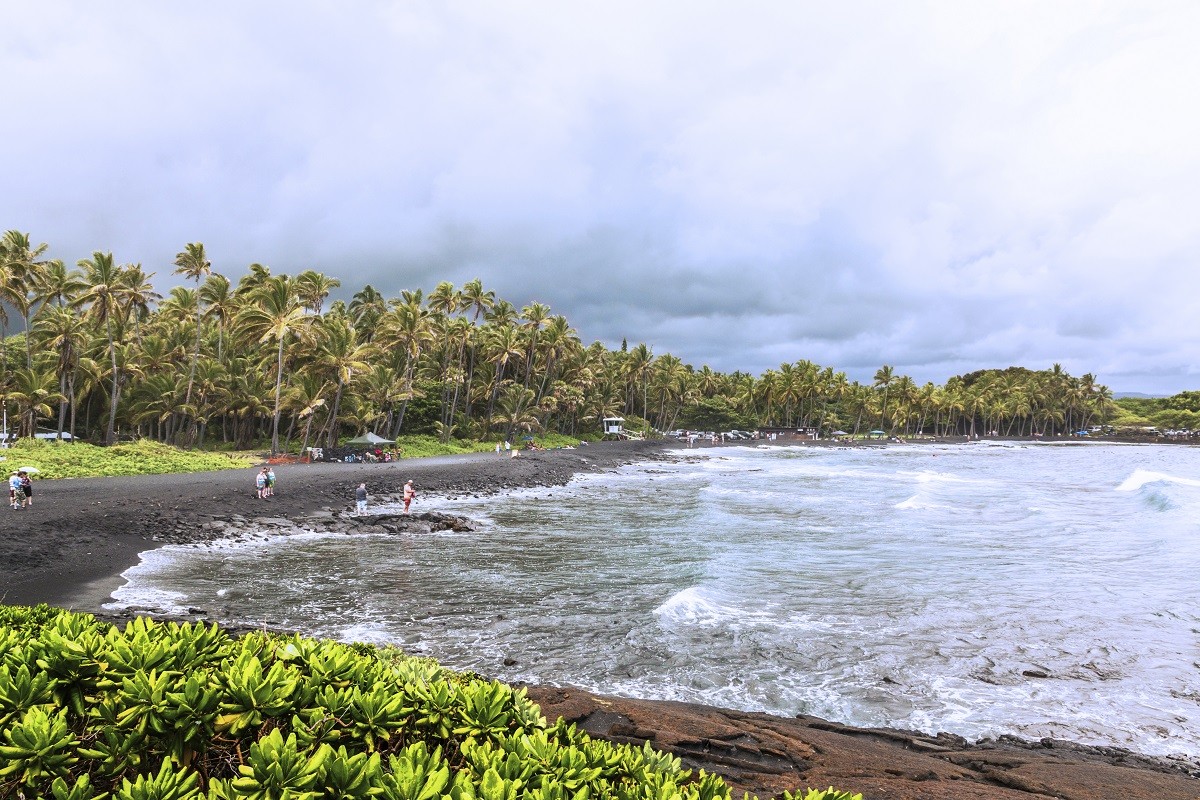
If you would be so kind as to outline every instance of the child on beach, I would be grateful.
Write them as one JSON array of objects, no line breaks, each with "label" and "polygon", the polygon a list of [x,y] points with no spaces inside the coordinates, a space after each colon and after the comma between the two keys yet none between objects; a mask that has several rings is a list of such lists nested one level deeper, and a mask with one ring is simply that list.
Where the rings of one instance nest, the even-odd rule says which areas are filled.
[{"label": "child on beach", "polygon": [[413,486],[413,482],[411,479],[406,482],[403,491],[404,514],[410,514],[410,505],[415,495],[415,490]]},{"label": "child on beach", "polygon": [[23,493],[21,485],[21,479],[17,471],[13,471],[10,476],[9,480],[10,496],[10,505],[13,510],[20,508],[19,502],[19,498],[23,497]]},{"label": "child on beach", "polygon": [[33,489],[31,479],[27,472],[22,470],[18,474],[21,480],[21,487],[20,498],[22,502],[22,508],[28,507],[32,507],[32,501]]}]

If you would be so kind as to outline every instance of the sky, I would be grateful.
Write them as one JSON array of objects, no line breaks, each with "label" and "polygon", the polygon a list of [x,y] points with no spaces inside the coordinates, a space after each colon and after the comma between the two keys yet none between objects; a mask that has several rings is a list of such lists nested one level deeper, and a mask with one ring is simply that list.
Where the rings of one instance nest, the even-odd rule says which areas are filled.
[{"label": "sky", "polygon": [[253,261],[289,274],[313,268],[341,280],[343,299],[369,283],[385,294],[477,279],[519,308],[535,300],[566,316],[584,341],[644,343],[693,365],[755,373],[804,358],[868,383],[883,363],[921,383],[1010,364],[1092,374],[1116,391],[1168,394],[1200,385],[1200,47],[1200,4],[1193,2],[629,2],[62,2],[8,3],[0,23],[0,64],[8,111],[1,130],[0,229],[21,229],[69,264],[102,250],[153,273],[160,292],[181,283],[171,264],[187,242],[203,242],[216,270],[236,280]]}]

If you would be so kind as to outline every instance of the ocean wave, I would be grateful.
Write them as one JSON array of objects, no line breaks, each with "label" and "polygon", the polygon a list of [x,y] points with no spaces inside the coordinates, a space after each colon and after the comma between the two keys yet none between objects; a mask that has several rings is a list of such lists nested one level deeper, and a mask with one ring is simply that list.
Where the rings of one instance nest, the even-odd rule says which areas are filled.
[{"label": "ocean wave", "polygon": [[1116,487],[1116,491],[1136,493],[1144,504],[1155,511],[1164,512],[1185,508],[1195,509],[1200,507],[1200,481],[1151,470],[1137,469]]},{"label": "ocean wave", "polygon": [[1194,487],[1200,487],[1200,480],[1180,477],[1164,473],[1141,469],[1137,469],[1126,478],[1121,484],[1116,487],[1116,491],[1123,491],[1127,492],[1136,491],[1151,483],[1163,483]]},{"label": "ocean wave", "polygon": [[933,502],[927,498],[918,493],[899,503],[895,504],[894,508],[901,510],[947,510],[952,508],[952,506]]},{"label": "ocean wave", "polygon": [[752,610],[745,608],[709,587],[698,585],[679,591],[659,606],[653,612],[660,622],[684,625],[713,625],[759,623],[772,621],[773,617],[766,607]]}]

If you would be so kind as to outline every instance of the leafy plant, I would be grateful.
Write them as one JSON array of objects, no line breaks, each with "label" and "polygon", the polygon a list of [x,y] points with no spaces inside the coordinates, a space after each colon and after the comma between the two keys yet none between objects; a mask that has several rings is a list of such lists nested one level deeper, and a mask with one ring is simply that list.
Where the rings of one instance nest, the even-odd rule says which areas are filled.
[{"label": "leafy plant", "polygon": [[830,787],[824,790],[810,789],[803,793],[793,793],[786,791],[782,794],[780,800],[862,800],[863,794],[853,794]]},{"label": "leafy plant", "polygon": [[66,776],[69,768],[79,759],[73,750],[79,741],[68,728],[66,708],[49,713],[41,707],[33,707],[28,710],[15,725],[3,731],[4,744],[0,744],[0,755],[5,760],[0,765],[0,778],[15,778],[20,785],[32,786]]},{"label": "leafy plant", "polygon": [[[616,745],[594,739],[560,719],[550,726],[524,692],[470,673],[452,673],[429,659],[409,658],[396,650],[256,632],[234,639],[215,626],[161,623],[139,618],[121,628],[102,624],[92,616],[45,608],[0,607],[0,797],[35,797],[59,800],[249,800],[333,798],[351,800],[730,800],[728,786],[717,776],[683,770],[678,758],[645,746]],[[832,790],[823,794],[788,795],[781,800],[855,800]]]}]

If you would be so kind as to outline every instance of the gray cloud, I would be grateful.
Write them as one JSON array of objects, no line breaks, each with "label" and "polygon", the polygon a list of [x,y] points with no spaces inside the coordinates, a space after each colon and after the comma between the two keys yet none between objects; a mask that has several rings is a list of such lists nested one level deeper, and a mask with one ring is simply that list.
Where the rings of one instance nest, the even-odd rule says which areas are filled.
[{"label": "gray cloud", "polygon": [[1062,365],[1074,373],[1091,372],[1119,390],[1173,391],[1197,386],[1200,299],[1188,278],[1200,252],[1200,112],[1187,100],[1200,57],[1189,37],[1200,19],[1194,4],[1039,4],[828,7],[818,4],[607,4],[596,9],[548,4],[375,4],[335,8],[313,3],[162,5],[27,4],[0,30],[0,62],[18,118],[5,128],[7,192],[0,193],[0,225],[29,231],[70,262],[101,248],[169,279],[172,258],[187,241],[204,241],[217,269],[236,275],[254,260],[284,272],[314,267],[340,277],[348,294],[369,281],[386,293],[477,277],[519,306],[537,299],[566,314],[585,339],[645,341],[697,365],[756,372],[805,357],[865,380],[885,362],[923,382],[982,367]]}]

